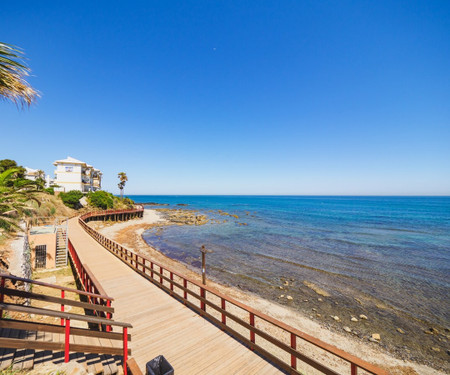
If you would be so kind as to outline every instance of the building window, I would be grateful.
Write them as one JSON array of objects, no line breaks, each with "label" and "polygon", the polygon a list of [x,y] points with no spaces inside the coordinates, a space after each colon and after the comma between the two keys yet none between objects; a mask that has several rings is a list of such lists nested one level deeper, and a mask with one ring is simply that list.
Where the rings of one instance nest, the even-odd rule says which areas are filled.
[{"label": "building window", "polygon": [[39,245],[35,247],[35,268],[46,268],[46,257],[47,259],[46,245]]},{"label": "building window", "polygon": [[65,169],[66,172],[73,172],[73,167],[71,166],[66,166]]}]

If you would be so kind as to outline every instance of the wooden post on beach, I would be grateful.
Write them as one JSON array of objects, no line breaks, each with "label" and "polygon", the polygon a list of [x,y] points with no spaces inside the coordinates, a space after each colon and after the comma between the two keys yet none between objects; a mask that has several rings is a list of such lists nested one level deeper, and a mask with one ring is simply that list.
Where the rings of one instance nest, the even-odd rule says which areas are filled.
[{"label": "wooden post on beach", "polygon": [[203,244],[200,250],[202,254],[202,282],[205,286],[206,284],[206,253],[212,253],[213,251],[205,249],[207,248]]}]

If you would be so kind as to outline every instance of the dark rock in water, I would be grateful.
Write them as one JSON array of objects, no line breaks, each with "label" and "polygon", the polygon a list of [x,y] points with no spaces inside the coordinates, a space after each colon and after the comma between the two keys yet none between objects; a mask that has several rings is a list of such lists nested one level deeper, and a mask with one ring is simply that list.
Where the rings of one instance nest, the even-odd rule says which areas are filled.
[{"label": "dark rock in water", "polygon": [[188,204],[178,203],[180,204],[175,204],[178,206],[188,206]]},{"label": "dark rock in water", "polygon": [[165,203],[149,202],[144,202],[146,203],[141,203],[139,204],[145,205],[160,206],[169,206],[169,204]]}]

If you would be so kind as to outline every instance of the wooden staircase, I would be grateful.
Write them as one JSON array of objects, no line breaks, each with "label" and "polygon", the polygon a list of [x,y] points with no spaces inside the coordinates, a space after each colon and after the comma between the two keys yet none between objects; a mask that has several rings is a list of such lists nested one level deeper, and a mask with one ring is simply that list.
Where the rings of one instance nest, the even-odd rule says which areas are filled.
[{"label": "wooden staircase", "polygon": [[[64,351],[55,351],[39,349],[30,349],[24,348],[20,349],[8,348],[2,348],[0,351],[0,371],[8,369],[17,370],[29,370],[38,365],[51,362],[56,365],[64,363]],[[123,374],[122,361],[122,357],[105,354],[83,353],[70,353],[69,360],[74,360],[83,365],[87,372],[97,374],[101,373],[106,375]],[[56,341],[61,341],[62,337],[54,337],[59,335],[58,334],[46,332],[29,330],[22,330],[10,328],[0,328],[0,340],[7,341],[20,340],[35,341],[36,345],[50,343]],[[100,344],[99,340],[91,340],[87,341],[92,344]],[[75,342],[83,343],[82,339],[78,338]]]},{"label": "wooden staircase", "polygon": [[67,233],[65,228],[59,227],[57,228],[56,237],[56,267],[63,267],[67,265],[68,256],[67,255]]},{"label": "wooden staircase", "polygon": [[[114,321],[110,318],[97,317],[99,312],[106,313],[110,317],[114,310],[110,305],[106,306],[102,304],[105,300],[112,301],[113,299],[104,295],[87,292],[0,273],[0,371],[5,369],[20,370],[28,370],[39,364],[52,362],[56,365],[73,360],[82,364],[88,372],[96,374],[102,373],[107,375],[128,373],[123,366],[131,352],[128,348],[128,343],[131,338],[127,331],[131,324]],[[56,297],[51,295],[29,292],[7,285],[6,281],[14,283],[29,283],[61,290],[62,298]],[[37,300],[56,305],[60,311],[50,308],[44,308],[28,306],[27,301]],[[35,317],[48,317],[61,319],[61,324],[53,324],[37,322]],[[64,306],[74,306],[83,308],[86,314],[77,314],[64,312]],[[85,300],[79,300],[64,298],[64,292],[76,293]],[[8,304],[4,302],[6,296]],[[10,318],[14,313],[14,319]]]}]

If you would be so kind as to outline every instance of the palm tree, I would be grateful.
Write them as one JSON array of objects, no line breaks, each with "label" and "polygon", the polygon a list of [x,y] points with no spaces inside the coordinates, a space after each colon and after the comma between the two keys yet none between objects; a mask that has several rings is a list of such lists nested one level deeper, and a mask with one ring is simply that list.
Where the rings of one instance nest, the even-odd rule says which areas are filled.
[{"label": "palm tree", "polygon": [[25,79],[29,74],[30,70],[23,62],[23,52],[15,46],[0,42],[0,98],[11,101],[17,105],[22,107],[29,106],[40,96],[38,92],[30,86],[30,85]]},{"label": "palm tree", "polygon": [[128,180],[127,176],[125,172],[121,172],[117,174],[120,181],[118,185],[119,188],[121,193],[121,199],[123,199],[123,192],[125,185]]},{"label": "palm tree", "polygon": [[7,229],[14,227],[18,228],[17,222],[17,218],[21,216],[26,210],[31,208],[29,204],[30,201],[36,201],[40,206],[40,202],[34,197],[34,193],[40,190],[39,182],[15,177],[19,171],[20,173],[20,168],[12,168],[0,173],[0,227]]}]

